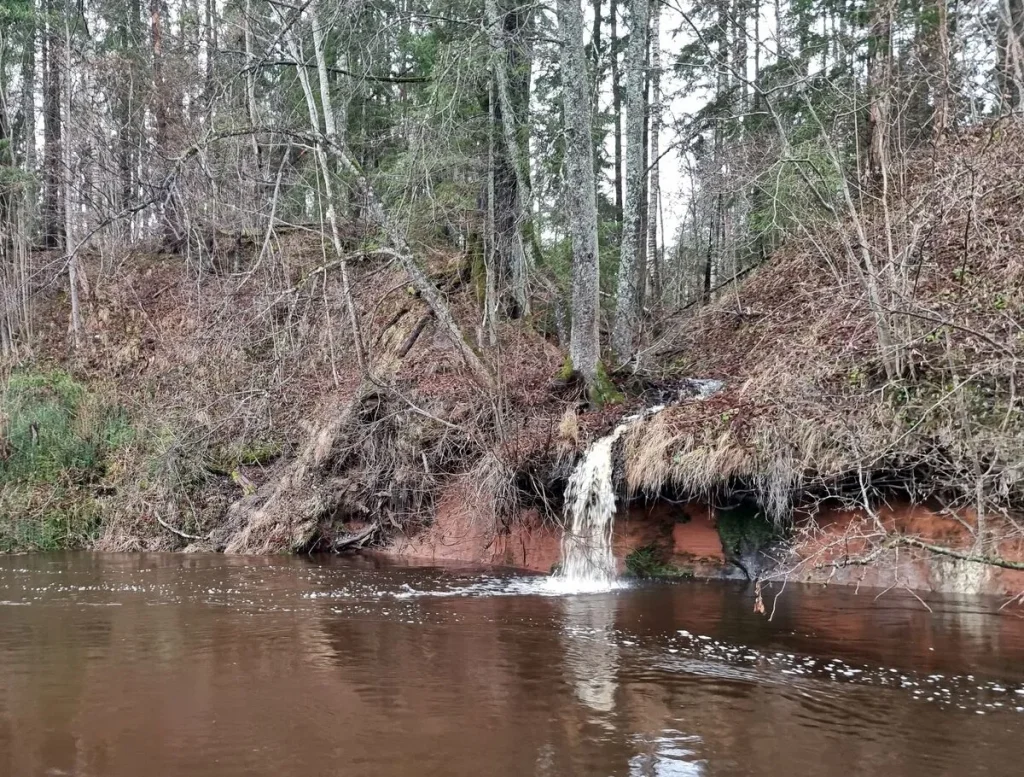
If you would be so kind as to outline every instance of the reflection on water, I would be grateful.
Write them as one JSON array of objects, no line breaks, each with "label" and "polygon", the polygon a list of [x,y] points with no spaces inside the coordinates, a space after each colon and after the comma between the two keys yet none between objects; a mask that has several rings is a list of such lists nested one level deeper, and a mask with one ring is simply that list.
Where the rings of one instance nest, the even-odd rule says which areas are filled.
[{"label": "reflection on water", "polygon": [[310,775],[558,777],[562,775],[892,775],[896,777],[1017,773],[1024,726],[1024,620],[981,600],[933,600],[930,614],[913,597],[891,594],[874,603],[872,595],[790,586],[772,622],[752,613],[748,591],[730,584],[689,583],[624,589],[592,596],[557,597],[538,578],[505,578],[480,570],[395,566],[372,560],[239,559],[220,556],[71,556],[0,557],[0,776],[75,775],[80,777]]},{"label": "reflection on water", "polygon": [[567,596],[562,599],[565,664],[574,677],[576,697],[583,703],[597,712],[611,712],[615,706],[616,679],[618,659],[618,647],[614,638],[615,598],[605,594],[589,596]]},{"label": "reflection on water", "polygon": [[634,777],[700,777],[705,774],[703,761],[696,760],[697,752],[694,748],[699,744],[699,737],[685,735],[681,732],[669,728],[654,736],[639,736],[634,738],[633,743],[639,752],[629,760],[629,776]]}]

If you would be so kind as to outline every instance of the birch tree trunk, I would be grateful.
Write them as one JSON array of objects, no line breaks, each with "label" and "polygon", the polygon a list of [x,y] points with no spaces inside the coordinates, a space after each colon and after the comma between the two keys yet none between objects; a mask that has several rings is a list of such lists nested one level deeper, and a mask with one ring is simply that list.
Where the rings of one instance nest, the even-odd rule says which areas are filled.
[{"label": "birch tree trunk", "polygon": [[644,150],[645,106],[645,67],[649,0],[631,0],[630,34],[626,60],[627,79],[626,146],[626,174],[622,237],[612,342],[614,352],[620,363],[628,362],[634,354],[639,320],[639,306],[643,274],[639,265],[640,227],[645,187]]},{"label": "birch tree trunk", "polygon": [[592,135],[591,94],[584,51],[583,34],[583,17],[579,0],[558,0],[557,6],[561,43],[561,76],[565,125],[565,155],[566,175],[565,188],[572,245],[572,326],[570,338],[570,358],[573,370],[581,376],[591,391],[598,384],[600,351],[599,330],[599,265],[597,215]]}]

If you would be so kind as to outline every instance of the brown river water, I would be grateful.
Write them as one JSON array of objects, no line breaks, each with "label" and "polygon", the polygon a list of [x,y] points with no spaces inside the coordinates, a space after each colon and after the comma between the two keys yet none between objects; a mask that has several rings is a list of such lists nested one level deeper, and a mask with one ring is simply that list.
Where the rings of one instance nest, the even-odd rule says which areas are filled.
[{"label": "brown river water", "polygon": [[378,777],[576,775],[760,775],[771,777],[802,775],[1019,775],[1024,773],[1024,618],[993,600],[928,599],[932,613],[908,593],[789,586],[777,600],[772,620],[752,612],[751,592],[742,585],[717,582],[641,585],[600,595],[546,596],[540,581],[494,570],[405,566],[374,559],[243,558],[208,555],[68,555],[0,557],[0,776],[161,777],[364,775]]}]

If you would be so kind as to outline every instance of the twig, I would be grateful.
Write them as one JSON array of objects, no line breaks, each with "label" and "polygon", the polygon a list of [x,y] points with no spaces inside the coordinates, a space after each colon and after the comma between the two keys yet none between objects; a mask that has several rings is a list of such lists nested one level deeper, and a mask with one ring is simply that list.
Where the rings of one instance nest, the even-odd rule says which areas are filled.
[{"label": "twig", "polygon": [[158,523],[166,529],[176,535],[182,538],[192,540],[201,540],[206,539],[203,537],[189,534],[173,527],[167,523],[157,515],[153,514]]}]

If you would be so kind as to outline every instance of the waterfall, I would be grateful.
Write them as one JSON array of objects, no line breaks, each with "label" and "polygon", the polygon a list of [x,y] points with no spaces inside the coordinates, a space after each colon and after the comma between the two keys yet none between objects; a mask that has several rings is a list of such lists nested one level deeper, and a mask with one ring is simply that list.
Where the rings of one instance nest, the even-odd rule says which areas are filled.
[{"label": "waterfall", "polygon": [[567,591],[582,592],[607,590],[614,587],[616,578],[615,561],[612,551],[612,537],[616,504],[612,458],[613,447],[624,432],[636,421],[660,411],[664,406],[660,405],[626,418],[608,435],[592,444],[570,476],[566,492],[565,505],[566,528],[562,540],[562,560],[555,584]]},{"label": "waterfall", "polygon": [[[616,570],[612,547],[612,539],[616,506],[612,456],[614,445],[631,424],[662,411],[666,405],[657,405],[626,418],[608,435],[593,443],[569,477],[565,498],[566,529],[562,538],[562,555],[560,572],[550,580],[549,587],[564,593],[582,593],[608,590],[616,586]],[[692,379],[683,382],[670,399],[677,402],[689,399],[703,400],[721,390],[724,385],[720,380]]]}]

